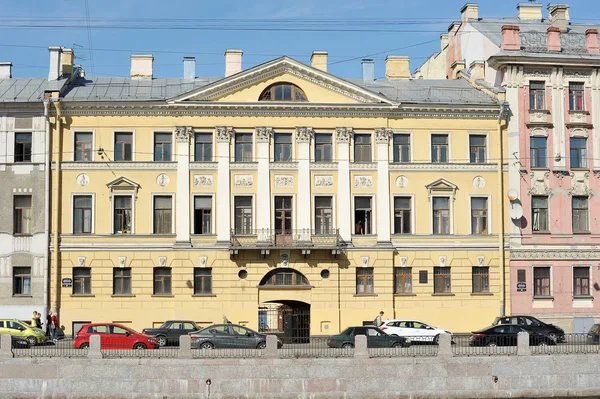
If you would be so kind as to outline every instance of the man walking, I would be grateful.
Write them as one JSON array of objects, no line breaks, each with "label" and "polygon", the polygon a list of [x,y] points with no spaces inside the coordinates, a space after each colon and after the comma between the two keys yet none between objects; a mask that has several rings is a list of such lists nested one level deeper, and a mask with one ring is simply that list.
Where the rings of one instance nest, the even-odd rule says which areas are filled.
[{"label": "man walking", "polygon": [[381,326],[383,323],[383,317],[384,313],[382,310],[377,317],[376,317],[374,321],[374,325],[377,327]]},{"label": "man walking", "polygon": [[58,331],[59,325],[56,311],[55,313],[52,314],[51,321],[51,327],[52,339],[54,342],[58,341]]}]

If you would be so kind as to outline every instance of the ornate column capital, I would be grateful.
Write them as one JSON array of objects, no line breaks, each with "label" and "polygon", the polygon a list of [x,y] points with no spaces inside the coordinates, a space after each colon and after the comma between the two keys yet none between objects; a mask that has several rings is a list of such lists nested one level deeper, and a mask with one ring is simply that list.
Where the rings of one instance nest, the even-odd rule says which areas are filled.
[{"label": "ornate column capital", "polygon": [[222,126],[217,126],[216,129],[217,137],[217,141],[220,142],[230,142],[231,137],[233,133],[233,129],[232,127]]},{"label": "ornate column capital", "polygon": [[272,127],[257,127],[255,128],[256,138],[258,143],[269,143],[273,133],[273,131]]},{"label": "ornate column capital", "polygon": [[310,143],[312,139],[313,134],[313,130],[312,127],[296,127],[296,136],[298,143]]},{"label": "ornate column capital", "polygon": [[175,130],[176,138],[177,142],[187,142],[189,143],[193,130],[191,126],[176,126]]},{"label": "ornate column capital", "polygon": [[375,128],[376,143],[381,144],[388,144],[392,136],[393,132],[394,131],[390,128]]},{"label": "ornate column capital", "polygon": [[340,143],[349,143],[353,133],[353,129],[349,127],[336,127],[336,132],[337,142]]}]

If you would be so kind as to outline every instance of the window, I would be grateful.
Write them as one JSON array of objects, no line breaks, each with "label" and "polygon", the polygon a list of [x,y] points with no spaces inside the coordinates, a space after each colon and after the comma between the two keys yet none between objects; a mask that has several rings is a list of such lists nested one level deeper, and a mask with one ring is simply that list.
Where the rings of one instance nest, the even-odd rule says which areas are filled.
[{"label": "window", "polygon": [[212,294],[212,268],[194,268],[194,295],[203,295]]},{"label": "window", "polygon": [[91,295],[91,269],[84,267],[73,268],[73,295]]},{"label": "window", "polygon": [[114,206],[114,227],[113,234],[132,234],[132,196],[113,196]]},{"label": "window", "polygon": [[450,220],[449,197],[433,197],[433,234],[439,235],[450,234]]},{"label": "window", "polygon": [[114,161],[132,161],[132,153],[133,137],[133,133],[124,132],[115,133],[114,154]]},{"label": "window", "polygon": [[573,267],[573,297],[582,296],[590,296],[590,289],[589,285],[590,281],[590,267]]},{"label": "window", "polygon": [[251,234],[252,230],[252,197],[246,196],[241,197],[239,196],[234,198],[235,228],[235,232],[238,234]]},{"label": "window", "polygon": [[252,162],[252,133],[235,133],[235,162]]},{"label": "window", "polygon": [[551,296],[550,283],[550,267],[534,267],[534,296]]},{"label": "window", "polygon": [[315,147],[315,162],[332,162],[332,134],[325,134],[319,133],[314,135]]},{"label": "window", "polygon": [[570,164],[571,168],[587,168],[587,138],[570,138]]},{"label": "window", "polygon": [[573,233],[585,232],[589,232],[588,217],[588,197],[580,196],[572,196],[572,223]]},{"label": "window", "polygon": [[434,267],[434,293],[451,293],[451,271],[450,267]]},{"label": "window", "polygon": [[154,270],[154,295],[171,295],[171,268],[163,267],[155,267]]},{"label": "window", "polygon": [[394,134],[393,139],[393,162],[397,163],[404,162],[410,162],[410,134]]},{"label": "window", "polygon": [[435,134],[431,136],[431,158],[432,162],[437,163],[443,163],[448,162],[448,135],[443,135]]},{"label": "window", "polygon": [[172,151],[172,133],[155,133],[154,138],[154,161],[171,161]]},{"label": "window", "polygon": [[331,234],[333,229],[332,226],[332,197],[315,197],[315,234]]},{"label": "window", "polygon": [[408,293],[412,293],[412,268],[402,267],[396,267],[394,271],[395,271],[395,294]]},{"label": "window", "polygon": [[354,213],[355,219],[355,234],[373,234],[372,227],[372,209],[371,205],[372,197],[355,197],[355,209]]},{"label": "window", "polygon": [[154,220],[153,224],[154,228],[154,234],[172,234],[172,196],[154,196]]},{"label": "window", "polygon": [[292,233],[292,197],[288,196],[275,196],[275,213],[274,217],[275,221],[275,234],[281,234],[288,235]]},{"label": "window", "polygon": [[470,159],[470,163],[486,163],[486,136],[482,135],[469,135]]},{"label": "window", "polygon": [[526,283],[526,270],[524,269],[518,269],[517,272],[517,282],[520,283]]},{"label": "window", "polygon": [[472,293],[489,293],[489,267],[472,267]]},{"label": "window", "polygon": [[297,86],[290,83],[275,83],[264,90],[259,97],[259,101],[289,101],[298,102],[307,101],[305,93]]},{"label": "window", "polygon": [[79,133],[75,133],[75,154],[74,161],[92,161],[93,134],[90,132],[83,132]]},{"label": "window", "polygon": [[113,295],[132,295],[131,284],[131,268],[113,268]]},{"label": "window", "polygon": [[374,293],[374,288],[373,267],[356,267],[356,294],[369,294]]},{"label": "window", "polygon": [[471,198],[471,234],[488,234],[487,218],[488,220],[488,209],[487,198]]},{"label": "window", "polygon": [[292,142],[292,138],[291,134],[286,134],[274,133],[274,162],[286,162],[291,161]]},{"label": "window", "polygon": [[194,234],[211,234],[212,232],[211,228],[212,220],[211,214],[212,208],[212,198],[209,196],[196,196],[194,199]]},{"label": "window", "polygon": [[532,168],[547,168],[547,137],[531,137],[530,142],[530,164]]},{"label": "window", "polygon": [[535,81],[531,81],[529,84],[529,110],[543,110],[545,106],[545,82]]},{"label": "window", "polygon": [[371,145],[371,135],[367,134],[354,134],[354,162],[372,162]]},{"label": "window", "polygon": [[13,267],[13,295],[31,295],[31,267]]},{"label": "window", "polygon": [[538,196],[532,196],[532,231],[537,232],[545,232],[549,231],[548,218],[548,197]]},{"label": "window", "polygon": [[263,278],[259,284],[259,286],[309,286],[309,283],[306,277],[300,273],[294,270],[287,270],[277,269],[268,273]]},{"label": "window", "polygon": [[194,161],[208,162],[212,161],[212,134],[208,133],[196,133],[195,138]]},{"label": "window", "polygon": [[31,234],[31,218],[32,196],[14,196],[14,209],[13,213],[14,217],[14,234]]},{"label": "window", "polygon": [[32,150],[32,133],[15,133],[14,162],[31,162]]},{"label": "window", "polygon": [[394,234],[411,234],[411,197],[394,197]]},{"label": "window", "polygon": [[569,82],[569,110],[574,111],[584,111],[584,84],[579,82]]},{"label": "window", "polygon": [[73,197],[73,234],[90,234],[92,231],[92,195],[80,195]]}]

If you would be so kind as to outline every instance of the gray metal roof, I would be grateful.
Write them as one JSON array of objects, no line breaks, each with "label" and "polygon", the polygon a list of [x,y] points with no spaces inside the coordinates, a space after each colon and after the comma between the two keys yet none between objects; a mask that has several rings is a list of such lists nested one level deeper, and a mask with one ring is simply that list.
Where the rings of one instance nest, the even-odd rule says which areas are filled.
[{"label": "gray metal roof", "polygon": [[45,78],[14,78],[12,79],[0,79],[0,102],[38,102],[43,100],[45,91],[60,91],[66,82],[66,79],[63,79],[55,81],[49,81]]}]

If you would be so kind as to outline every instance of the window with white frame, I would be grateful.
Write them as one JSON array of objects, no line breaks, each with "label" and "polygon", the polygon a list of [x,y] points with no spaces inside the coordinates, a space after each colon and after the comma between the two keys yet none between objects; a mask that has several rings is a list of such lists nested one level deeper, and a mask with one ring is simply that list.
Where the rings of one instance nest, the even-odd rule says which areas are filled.
[{"label": "window with white frame", "polygon": [[547,137],[530,137],[530,164],[531,168],[547,168]]},{"label": "window with white frame", "polygon": [[196,133],[194,141],[195,148],[194,149],[194,161],[208,162],[212,161],[212,155],[213,137],[211,133]]},{"label": "window with white frame", "polygon": [[31,295],[31,267],[23,267],[19,266],[17,267],[13,267],[13,295],[17,296],[22,295]]},{"label": "window with white frame", "polygon": [[73,234],[92,234],[92,208],[93,200],[92,195],[77,195],[73,197]]},{"label": "window with white frame", "polygon": [[584,296],[586,297],[590,296],[590,267],[577,266],[573,268],[573,297],[580,297]]},{"label": "window with white frame", "polygon": [[354,162],[372,162],[371,138],[371,134],[354,134]]},{"label": "window with white frame", "polygon": [[551,288],[550,284],[551,276],[551,267],[534,267],[533,273],[534,283],[534,297],[547,297],[551,296]]},{"label": "window with white frame", "polygon": [[331,234],[333,230],[332,215],[332,197],[326,197],[315,197],[315,234]]},{"label": "window with white frame", "polygon": [[529,110],[544,110],[545,104],[545,91],[546,89],[544,81],[531,81],[529,84]]},{"label": "window with white frame", "polygon": [[315,133],[314,136],[314,144],[315,148],[314,157],[315,162],[331,162],[333,158],[332,155],[332,135],[324,133]]},{"label": "window with white frame", "polygon": [[154,202],[153,206],[154,212],[153,229],[154,234],[172,234],[172,218],[173,214],[172,209],[172,196],[154,196],[153,201]]},{"label": "window with white frame", "polygon": [[485,135],[469,135],[469,141],[470,163],[486,163],[486,150],[487,152],[486,143],[487,139]]},{"label": "window with white frame", "polygon": [[549,230],[548,215],[548,196],[532,196],[532,232],[546,232]]},{"label": "window with white frame", "polygon": [[114,136],[114,161],[132,161],[133,157],[133,132],[116,132]]},{"label": "window with white frame", "polygon": [[234,137],[235,149],[235,162],[252,162],[253,160],[252,150],[253,144],[253,137],[252,133],[235,133]]},{"label": "window with white frame", "polygon": [[411,197],[394,197],[394,234],[411,234]]},{"label": "window with white frame", "polygon": [[443,163],[448,162],[449,154],[449,138],[447,134],[431,134],[431,161],[434,163]]},{"label": "window with white frame", "polygon": [[32,162],[32,132],[21,132],[19,133],[15,133],[14,154],[14,163],[25,162]]},{"label": "window with white frame", "polygon": [[393,134],[393,163],[399,163],[410,162],[410,155],[411,151],[410,146],[410,134]]},{"label": "window with white frame", "polygon": [[471,200],[471,234],[488,234],[488,199],[484,197],[472,197]]},{"label": "window with white frame", "polygon": [[432,208],[433,232],[434,235],[445,235],[450,234],[450,197],[433,197],[432,200],[433,203]]},{"label": "window with white frame", "polygon": [[373,234],[373,222],[372,201],[372,197],[354,197],[355,234]]},{"label": "window with white frame", "polygon": [[578,82],[569,82],[569,110],[574,111],[583,111],[585,108],[585,96],[584,83]]},{"label": "window with white frame", "polygon": [[584,196],[572,196],[572,229],[573,233],[584,233],[589,232],[589,216],[588,201],[588,197]]},{"label": "window with white frame", "polygon": [[235,233],[240,234],[252,234],[252,222],[253,214],[252,201],[252,197],[248,196],[236,196],[234,199],[234,223]]},{"label": "window with white frame", "polygon": [[16,235],[26,235],[31,234],[32,206],[32,196],[28,195],[21,195],[19,196],[14,196],[14,205],[13,212],[14,224],[14,228],[13,233]]},{"label": "window with white frame", "polygon": [[579,137],[570,137],[570,164],[571,168],[587,168],[587,139]]},{"label": "window with white frame", "polygon": [[114,234],[132,234],[132,196],[128,195],[116,195],[113,197],[114,207],[113,212],[114,216],[114,220],[113,231]]},{"label": "window with white frame", "polygon": [[154,161],[172,161],[172,133],[154,133]]},{"label": "window with white frame", "polygon": [[76,132],[74,136],[74,161],[80,161],[87,162],[92,161],[92,157],[93,149],[92,150],[93,142],[93,133],[89,132]]},{"label": "window with white frame", "polygon": [[274,162],[288,162],[292,160],[292,135],[285,133],[274,133]]},{"label": "window with white frame", "polygon": [[212,234],[212,196],[194,196],[194,234]]}]

